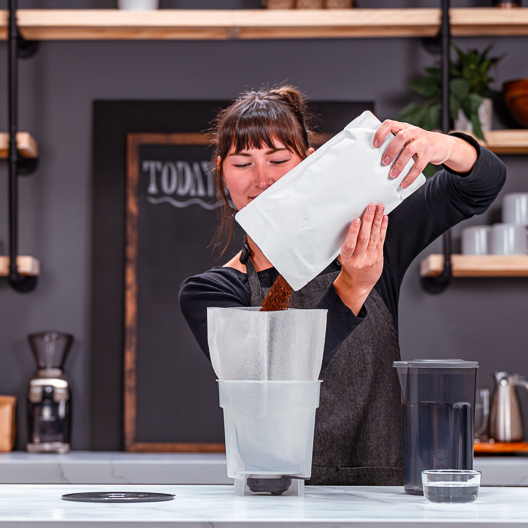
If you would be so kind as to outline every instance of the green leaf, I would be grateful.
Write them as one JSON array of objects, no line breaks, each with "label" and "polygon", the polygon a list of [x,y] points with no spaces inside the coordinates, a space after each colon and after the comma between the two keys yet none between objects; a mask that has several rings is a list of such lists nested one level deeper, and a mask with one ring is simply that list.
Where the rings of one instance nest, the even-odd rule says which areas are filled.
[{"label": "green leaf", "polygon": [[423,105],[422,105],[421,109],[416,113],[414,120],[411,124],[415,124],[414,125],[427,130],[426,125],[427,127],[427,123],[428,111],[427,106]]},{"label": "green leaf", "polygon": [[[471,115],[476,114],[478,115],[478,109],[480,105],[481,105],[483,101],[482,97],[475,93],[471,93],[468,98],[469,104],[469,111]],[[471,118],[470,114],[467,118]]]},{"label": "green leaf", "polygon": [[450,91],[457,100],[461,101],[468,97],[469,93],[469,83],[464,79],[452,79],[450,83]]},{"label": "green leaf", "polygon": [[438,167],[429,163],[425,168],[424,167],[423,173],[426,178],[429,178],[435,175],[438,170]]},{"label": "green leaf", "polygon": [[441,108],[442,106],[440,102],[439,102],[430,106],[428,110],[427,122],[427,126],[426,130],[432,130],[436,128],[440,128],[441,112]]},{"label": "green leaf", "polygon": [[417,123],[422,118],[424,109],[424,105],[420,103],[413,102],[403,108],[396,116],[396,120],[406,122],[419,126]]},{"label": "green leaf", "polygon": [[435,96],[440,91],[440,86],[437,80],[429,77],[422,78],[416,79],[408,83],[408,87],[420,95],[427,98],[431,98]]},{"label": "green leaf", "polygon": [[471,121],[473,129],[474,134],[481,140],[485,140],[483,132],[481,128],[480,120],[479,119],[478,114],[472,114],[471,119]]},{"label": "green leaf", "polygon": [[436,80],[439,84],[440,86],[442,77],[441,69],[439,68],[425,68],[425,70],[429,75],[431,78]]},{"label": "green leaf", "polygon": [[454,94],[450,94],[450,116],[452,120],[457,120],[458,116],[460,105],[459,101],[452,95]]}]

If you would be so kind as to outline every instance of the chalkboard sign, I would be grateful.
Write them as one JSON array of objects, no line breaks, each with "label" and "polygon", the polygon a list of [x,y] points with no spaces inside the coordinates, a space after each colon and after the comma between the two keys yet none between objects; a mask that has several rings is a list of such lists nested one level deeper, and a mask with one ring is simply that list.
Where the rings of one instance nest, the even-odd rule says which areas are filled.
[{"label": "chalkboard sign", "polygon": [[[221,204],[214,196],[212,180],[210,136],[195,134],[127,134],[127,217],[125,323],[125,394],[124,407],[125,447],[127,451],[224,451],[224,444],[222,412],[218,404],[218,390],[214,371],[197,344],[180,311],[178,301],[179,286],[184,279],[219,264],[213,261],[210,245],[218,220],[218,211]],[[157,425],[155,430],[149,426],[154,420]]]}]

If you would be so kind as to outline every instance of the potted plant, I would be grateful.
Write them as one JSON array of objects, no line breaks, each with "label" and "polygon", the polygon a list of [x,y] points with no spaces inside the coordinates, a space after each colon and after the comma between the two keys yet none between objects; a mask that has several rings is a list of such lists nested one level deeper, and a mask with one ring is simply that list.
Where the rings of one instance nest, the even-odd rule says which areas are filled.
[{"label": "potted plant", "polygon": [[[464,52],[453,44],[457,54],[457,61],[450,64],[450,117],[455,123],[455,129],[472,130],[477,137],[484,140],[483,129],[488,131],[491,127],[491,100],[500,93],[492,89],[490,85],[495,80],[489,74],[489,69],[497,65],[504,56],[496,57],[488,57],[491,45],[481,53],[474,49]],[[441,85],[442,81],[440,68],[426,68],[427,76],[413,80],[407,86],[412,90],[427,99],[422,103],[413,102],[402,109],[397,116],[398,120],[407,122],[428,130],[439,128],[441,119]],[[466,118],[467,125],[462,121],[458,118]]]}]

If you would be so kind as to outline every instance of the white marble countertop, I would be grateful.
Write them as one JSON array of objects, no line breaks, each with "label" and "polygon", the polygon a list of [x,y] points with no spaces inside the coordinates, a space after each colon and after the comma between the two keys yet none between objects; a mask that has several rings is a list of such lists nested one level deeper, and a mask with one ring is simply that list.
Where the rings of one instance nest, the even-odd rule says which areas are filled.
[{"label": "white marble countertop", "polygon": [[[361,527],[376,528],[396,525],[415,528],[436,527],[502,527],[507,526],[528,527],[528,488],[482,488],[478,500],[465,505],[434,504],[427,502],[423,497],[404,494],[401,487],[305,487],[305,497],[274,497],[270,495],[235,497],[231,486],[145,486],[0,485],[0,527],[7,526],[21,528],[61,528],[98,526],[116,528],[131,527],[183,526],[200,528],[285,527]],[[176,494],[175,500],[166,502],[126,504],[101,504],[68,502],[61,499],[62,494],[89,491],[144,491]]]},{"label": "white marble countertop", "polygon": [[[227,477],[225,454],[219,453],[136,453],[114,452],[71,452],[66,455],[14,452],[0,454],[0,484],[195,484],[199,485],[220,484],[229,484],[233,481]],[[475,457],[474,468],[482,472],[482,486],[528,486],[528,456],[496,456],[494,457]]]},{"label": "white marble countertop", "polygon": [[227,477],[225,453],[138,453],[116,452],[78,452],[64,454],[15,452],[0,454],[0,484],[231,484],[232,480]]}]

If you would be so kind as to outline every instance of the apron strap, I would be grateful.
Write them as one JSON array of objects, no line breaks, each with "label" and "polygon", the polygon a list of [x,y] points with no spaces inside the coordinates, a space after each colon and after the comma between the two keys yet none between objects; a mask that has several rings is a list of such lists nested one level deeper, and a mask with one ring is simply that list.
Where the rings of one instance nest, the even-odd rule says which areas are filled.
[{"label": "apron strap", "polygon": [[261,287],[259,278],[251,259],[249,257],[246,263],[246,267],[247,273],[251,296],[251,306],[259,306],[262,304],[264,297]]},{"label": "apron strap", "polygon": [[249,247],[247,236],[244,239],[244,247],[240,259],[241,263],[246,265],[246,269],[247,273],[251,297],[251,306],[259,306],[262,304],[264,297],[261,287],[259,278],[251,259],[251,251]]}]

